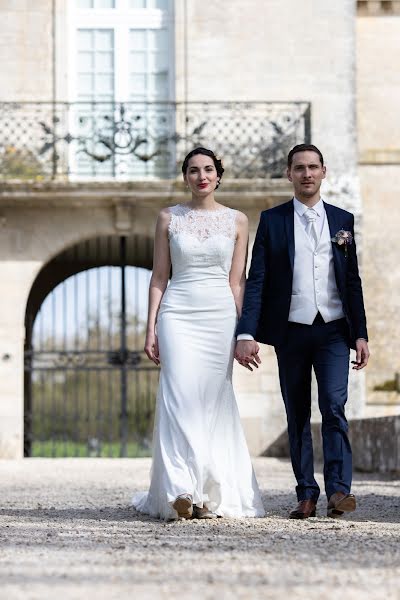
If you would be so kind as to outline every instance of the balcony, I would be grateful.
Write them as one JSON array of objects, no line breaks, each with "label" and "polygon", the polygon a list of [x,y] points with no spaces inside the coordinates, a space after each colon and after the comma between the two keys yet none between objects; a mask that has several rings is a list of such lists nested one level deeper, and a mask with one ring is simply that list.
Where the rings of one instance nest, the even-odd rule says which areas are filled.
[{"label": "balcony", "polygon": [[273,102],[131,103],[92,102],[56,103],[2,102],[0,106],[0,178],[4,181],[135,181],[174,179],[179,175],[183,156],[194,147],[203,146],[213,149],[223,160],[227,177],[231,179],[248,179],[283,178],[287,153],[293,145],[304,142],[309,143],[311,138],[311,105],[307,102]]}]

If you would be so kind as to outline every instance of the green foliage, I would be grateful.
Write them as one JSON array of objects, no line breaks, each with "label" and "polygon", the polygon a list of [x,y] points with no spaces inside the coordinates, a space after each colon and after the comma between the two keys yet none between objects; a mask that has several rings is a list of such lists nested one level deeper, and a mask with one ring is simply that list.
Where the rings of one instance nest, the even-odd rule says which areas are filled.
[{"label": "green foliage", "polygon": [[4,179],[33,180],[41,180],[44,176],[43,166],[30,150],[19,150],[12,146],[9,146],[4,149],[3,154],[0,155],[0,177]]},{"label": "green foliage", "polygon": [[396,379],[392,379],[394,380],[387,380],[381,384],[375,385],[373,389],[375,391],[384,391],[386,392],[399,391],[397,386],[398,386]]},{"label": "green foliage", "polygon": [[[99,445],[119,443],[121,435],[121,406],[120,371],[116,369],[104,371],[68,371],[44,371],[32,385],[32,432],[34,440],[65,440],[80,445],[89,444],[92,439]],[[130,370],[127,376],[127,415],[129,440],[145,449],[150,448],[154,418],[156,392],[158,380],[158,371]]]},{"label": "green foliage", "polygon": [[[31,457],[61,458],[66,457],[85,457],[116,458],[120,457],[121,444],[119,442],[111,443],[105,443],[97,448],[88,447],[88,444],[78,443],[68,440],[65,441],[54,439],[41,442],[37,441],[33,443]],[[130,441],[127,445],[127,457],[134,458],[147,457],[151,455],[150,449],[143,448],[138,444]]]}]

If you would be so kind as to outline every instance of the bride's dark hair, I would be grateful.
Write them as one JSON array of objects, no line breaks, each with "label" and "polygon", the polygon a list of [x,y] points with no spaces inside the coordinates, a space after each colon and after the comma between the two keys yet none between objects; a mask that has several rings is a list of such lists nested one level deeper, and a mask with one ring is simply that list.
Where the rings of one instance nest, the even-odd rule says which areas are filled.
[{"label": "bride's dark hair", "polygon": [[222,176],[224,172],[224,168],[223,168],[221,159],[217,158],[217,157],[212,150],[207,149],[203,147],[197,147],[187,154],[183,162],[182,167],[182,173],[185,175],[188,168],[189,161],[193,156],[201,154],[209,157],[213,160],[219,179],[216,189],[219,187]]}]

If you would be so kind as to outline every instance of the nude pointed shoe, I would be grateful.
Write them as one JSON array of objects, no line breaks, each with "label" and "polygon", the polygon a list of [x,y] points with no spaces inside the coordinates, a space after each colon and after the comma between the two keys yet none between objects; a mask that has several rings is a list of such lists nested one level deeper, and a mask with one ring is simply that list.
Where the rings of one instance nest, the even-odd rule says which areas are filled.
[{"label": "nude pointed shoe", "polygon": [[177,513],[179,518],[186,519],[191,519],[193,515],[193,509],[192,496],[189,494],[182,494],[177,497],[172,506]]}]

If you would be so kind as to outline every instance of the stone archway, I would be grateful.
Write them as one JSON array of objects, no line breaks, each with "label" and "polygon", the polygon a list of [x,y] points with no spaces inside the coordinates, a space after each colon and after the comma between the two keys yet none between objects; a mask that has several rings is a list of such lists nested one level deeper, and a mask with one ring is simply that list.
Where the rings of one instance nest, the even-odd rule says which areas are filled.
[{"label": "stone archway", "polygon": [[133,456],[149,453],[158,371],[143,355],[144,314],[147,309],[147,286],[152,264],[152,239],[144,235],[92,237],[61,252],[43,267],[35,279],[28,298],[25,322],[26,332],[24,382],[24,456]]}]

